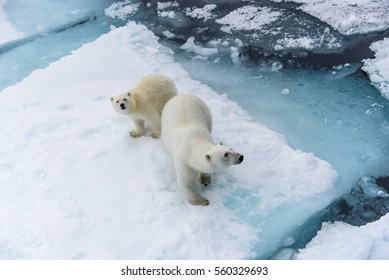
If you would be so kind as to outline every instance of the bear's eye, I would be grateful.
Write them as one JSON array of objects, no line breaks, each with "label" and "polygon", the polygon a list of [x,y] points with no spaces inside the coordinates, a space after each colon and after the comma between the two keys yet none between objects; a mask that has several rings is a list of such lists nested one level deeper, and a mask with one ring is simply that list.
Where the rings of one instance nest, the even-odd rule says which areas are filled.
[{"label": "bear's eye", "polygon": [[119,103],[119,101],[116,102]]},{"label": "bear's eye", "polygon": [[228,157],[228,153],[226,152],[224,155],[225,159],[226,158]]},{"label": "bear's eye", "polygon": [[125,99],[124,97],[124,101],[127,101],[126,97]]}]

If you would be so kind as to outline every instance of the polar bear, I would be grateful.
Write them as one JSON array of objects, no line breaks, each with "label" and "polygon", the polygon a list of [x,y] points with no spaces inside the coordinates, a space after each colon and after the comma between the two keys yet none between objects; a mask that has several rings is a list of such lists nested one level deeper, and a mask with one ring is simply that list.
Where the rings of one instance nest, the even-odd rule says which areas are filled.
[{"label": "polar bear", "polygon": [[179,94],[168,101],[163,110],[161,120],[162,131],[161,138],[163,145],[172,157],[176,172],[178,188],[182,191],[188,201],[193,205],[209,205],[209,201],[197,192],[196,186],[205,187],[209,185],[212,179],[211,175],[214,171],[228,167],[232,165],[240,164],[243,160],[244,156],[221,144],[214,144],[211,134],[212,130],[212,116],[210,111],[206,104],[199,98],[195,96],[186,94]]},{"label": "polar bear", "polygon": [[130,132],[130,136],[136,138],[142,136],[145,131],[145,121],[149,125],[152,131],[151,137],[155,138],[159,138],[161,131],[161,115],[163,108],[169,99],[178,94],[177,93],[175,83],[168,77],[158,74],[153,74],[146,76],[132,89],[126,92],[110,98],[113,108],[119,113],[130,117],[133,121],[136,129]]}]

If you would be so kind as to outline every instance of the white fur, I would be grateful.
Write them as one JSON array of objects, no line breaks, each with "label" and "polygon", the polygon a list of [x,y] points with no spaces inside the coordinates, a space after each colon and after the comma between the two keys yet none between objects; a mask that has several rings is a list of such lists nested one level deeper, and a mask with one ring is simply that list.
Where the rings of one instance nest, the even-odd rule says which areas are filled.
[{"label": "white fur", "polygon": [[197,186],[208,186],[211,182],[211,173],[219,169],[226,168],[234,164],[239,164],[243,161],[243,156],[229,148],[219,144],[214,144],[211,134],[212,130],[212,116],[210,111],[206,104],[199,98],[191,95],[184,94],[180,94],[170,100],[165,106],[161,117],[162,130],[161,139],[167,151],[171,154],[176,171],[178,188],[182,191],[189,202],[194,205],[208,205],[209,201],[198,193],[196,189]]},{"label": "white fur", "polygon": [[152,74],[143,78],[134,88],[129,91],[111,98],[111,102],[114,109],[121,114],[128,116],[133,120],[135,126],[135,130],[129,132],[132,137],[139,137],[143,135],[145,130],[145,121],[149,125],[152,131],[151,136],[154,138],[159,138],[161,131],[161,115],[163,108],[169,99],[176,95],[177,93],[176,87],[173,81],[169,78],[165,76],[157,74]]}]

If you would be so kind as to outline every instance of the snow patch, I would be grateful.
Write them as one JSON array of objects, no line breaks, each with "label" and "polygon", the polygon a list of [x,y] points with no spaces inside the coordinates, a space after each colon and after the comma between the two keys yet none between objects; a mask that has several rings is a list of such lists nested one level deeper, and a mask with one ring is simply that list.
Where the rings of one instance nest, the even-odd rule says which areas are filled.
[{"label": "snow patch", "polygon": [[216,23],[223,25],[221,28],[221,30],[227,33],[232,33],[232,31],[253,30],[259,30],[264,26],[273,22],[277,20],[282,14],[281,12],[272,10],[271,8],[266,7],[244,6],[231,12],[224,17],[216,20]]},{"label": "snow patch", "polygon": [[176,1],[172,2],[158,2],[157,5],[157,9],[159,10],[163,10],[173,7],[179,7],[179,3]]},{"label": "snow patch", "polygon": [[159,17],[166,17],[172,19],[176,18],[176,15],[174,11],[158,11],[157,13]]},{"label": "snow patch", "polygon": [[347,224],[343,222],[327,223],[323,223],[322,228],[314,239],[307,245],[305,249],[300,250],[296,257],[297,259],[322,260],[337,260],[378,259],[386,260],[389,259],[389,233],[388,229],[389,219],[389,214],[387,214],[376,222],[370,223],[364,226],[358,227]]},{"label": "snow patch", "polygon": [[298,38],[294,38],[296,39],[290,38],[285,38],[277,40],[277,45],[273,48],[277,51],[283,50],[286,49],[303,49],[310,50],[314,49],[317,44],[317,42],[313,39],[309,37],[302,37]]},{"label": "snow patch", "polygon": [[125,20],[128,16],[133,14],[137,12],[140,6],[140,3],[131,3],[134,1],[128,0],[127,1],[121,2],[116,2],[112,4],[112,5],[105,9],[105,14],[110,17],[113,18],[118,18],[122,20]]},{"label": "snow patch", "polygon": [[[389,28],[389,2],[386,0],[378,0],[374,1],[368,0],[325,0],[283,0],[286,2],[294,2],[302,4],[299,9],[327,23],[344,35],[363,34],[378,31],[382,31]],[[274,2],[281,2],[278,0],[271,0]]]},{"label": "snow patch", "polygon": [[375,58],[363,60],[364,65],[361,69],[366,72],[369,76],[371,83],[381,92],[382,96],[389,100],[389,38],[385,38],[385,39],[375,42],[371,44],[370,49],[375,52]]},{"label": "snow patch", "polygon": [[214,4],[208,4],[201,8],[195,7],[186,8],[185,10],[185,14],[190,17],[197,19],[202,19],[204,22],[214,17],[214,16],[212,13],[212,12],[217,6]]}]

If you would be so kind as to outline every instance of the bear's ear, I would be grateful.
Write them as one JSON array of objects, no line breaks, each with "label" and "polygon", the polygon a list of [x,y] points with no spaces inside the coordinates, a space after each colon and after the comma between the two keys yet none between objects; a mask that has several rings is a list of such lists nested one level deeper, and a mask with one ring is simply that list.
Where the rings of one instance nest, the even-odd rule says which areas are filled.
[{"label": "bear's ear", "polygon": [[205,157],[207,161],[211,161],[211,156],[208,154],[207,153]]},{"label": "bear's ear", "polygon": [[218,144],[223,146],[223,143],[220,141]]},{"label": "bear's ear", "polygon": [[111,102],[113,102],[114,98],[115,97],[110,97]]},{"label": "bear's ear", "polygon": [[127,94],[130,98],[131,96],[131,92],[128,92]]}]

